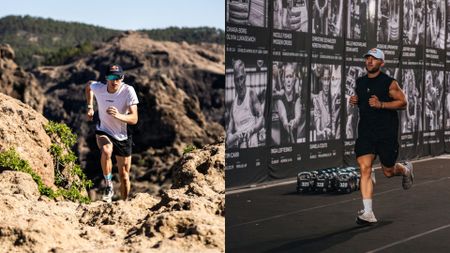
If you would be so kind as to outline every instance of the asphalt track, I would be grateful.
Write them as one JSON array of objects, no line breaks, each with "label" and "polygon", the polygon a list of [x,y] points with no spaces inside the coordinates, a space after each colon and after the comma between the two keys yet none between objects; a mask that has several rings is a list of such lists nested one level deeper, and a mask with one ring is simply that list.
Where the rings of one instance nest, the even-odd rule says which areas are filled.
[{"label": "asphalt track", "polygon": [[406,191],[401,188],[401,177],[385,178],[380,170],[376,170],[377,183],[374,189],[374,199],[373,208],[378,221],[377,226],[361,227],[355,224],[356,212],[363,208],[359,191],[348,194],[296,194],[296,183],[292,183],[248,191],[237,191],[226,194],[226,252],[376,252],[450,252],[450,158],[446,156],[423,161],[413,161],[416,176],[414,186]]}]

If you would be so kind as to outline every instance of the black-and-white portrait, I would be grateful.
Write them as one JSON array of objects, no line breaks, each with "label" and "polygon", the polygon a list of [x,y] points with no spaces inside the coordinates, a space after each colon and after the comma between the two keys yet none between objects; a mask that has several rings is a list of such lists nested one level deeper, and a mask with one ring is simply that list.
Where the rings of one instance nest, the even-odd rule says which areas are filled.
[{"label": "black-and-white portrait", "polygon": [[446,87],[445,100],[444,109],[445,125],[445,129],[450,129],[450,73],[448,70],[446,73]]},{"label": "black-and-white portrait", "polygon": [[307,67],[303,64],[292,62],[273,62],[272,74],[272,101],[273,105],[272,110],[272,128],[271,132],[272,138],[272,144],[277,145],[281,145],[295,143],[302,143],[306,141],[306,130],[305,125],[306,121],[305,100],[306,95],[305,93],[307,77]]},{"label": "black-and-white portrait", "polygon": [[268,5],[267,7],[268,0],[227,0],[226,9],[226,22],[232,24],[249,26],[262,27],[267,27],[267,15]]},{"label": "black-and-white portrait", "polygon": [[308,0],[274,0],[274,9],[273,24],[275,29],[294,31],[303,32],[308,32]]},{"label": "black-and-white portrait", "polygon": [[329,140],[335,140],[340,139],[340,128],[341,94],[341,84],[342,74],[340,65],[326,64],[316,64],[311,64],[312,71],[311,84],[310,119],[310,138],[311,142]]},{"label": "black-and-white portrait", "polygon": [[412,69],[402,69],[402,78],[401,82],[403,91],[405,94],[408,104],[406,109],[401,111],[401,124],[400,128],[402,134],[413,133],[418,131],[422,131],[422,93],[423,95],[421,84],[421,71]]},{"label": "black-and-white portrait", "polygon": [[368,5],[368,0],[350,0],[348,5],[347,28],[347,38],[351,39],[364,40],[367,38],[367,26],[369,18]]},{"label": "black-and-white portrait", "polygon": [[263,111],[265,106],[265,97],[267,81],[267,64],[262,60],[258,60],[254,62],[245,62],[240,59],[232,60],[232,65],[226,69],[226,113],[225,117],[226,123],[226,140],[227,148],[249,148],[263,146],[265,145],[266,136]]},{"label": "black-and-white portrait", "polygon": [[366,74],[365,68],[360,66],[346,66],[346,71],[345,90],[346,112],[346,120],[345,139],[356,139],[357,135],[357,126],[359,119],[358,107],[350,104],[349,100],[351,96],[355,95],[356,79]]},{"label": "black-and-white portrait", "polygon": [[446,18],[445,14],[446,6],[446,0],[427,0],[427,19],[426,38],[426,42],[427,46],[439,49],[444,49],[445,43],[445,22]]},{"label": "black-and-white portrait", "polygon": [[329,36],[336,37],[342,37],[342,31],[344,18],[343,11],[344,6],[343,4],[343,0],[312,0],[312,15],[312,32],[313,34]]},{"label": "black-and-white portrait", "polygon": [[404,45],[423,45],[425,38],[425,1],[421,0],[404,0],[403,9],[404,7],[403,24],[403,35],[404,33],[403,39]]},{"label": "black-and-white portrait", "polygon": [[400,28],[400,12],[401,0],[378,0],[378,19],[377,38],[378,42],[391,43],[398,43],[401,35]]},{"label": "black-and-white portrait", "polygon": [[424,128],[425,131],[434,131],[442,129],[443,116],[441,104],[443,93],[444,75],[444,71],[430,70],[425,70],[425,102],[424,106],[425,111]]}]

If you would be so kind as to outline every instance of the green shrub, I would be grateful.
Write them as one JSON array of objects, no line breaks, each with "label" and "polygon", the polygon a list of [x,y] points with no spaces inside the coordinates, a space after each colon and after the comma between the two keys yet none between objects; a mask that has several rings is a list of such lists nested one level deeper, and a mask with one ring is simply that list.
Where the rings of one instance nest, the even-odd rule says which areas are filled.
[{"label": "green shrub", "polygon": [[[49,151],[53,157],[55,162],[55,180],[54,184],[59,188],[56,192],[44,184],[41,177],[35,172],[32,169],[28,162],[20,158],[17,152],[12,148],[6,151],[0,153],[0,169],[9,169],[24,172],[30,174],[35,182],[37,183],[40,194],[53,199],[61,196],[68,200],[81,202],[82,203],[89,203],[90,199],[86,196],[83,196],[81,192],[85,189],[93,186],[92,180],[88,180],[81,167],[76,162],[77,159],[71,148],[76,142],[76,135],[71,132],[70,128],[63,124],[52,122],[50,121],[44,128],[51,138],[53,143],[50,145]],[[62,172],[66,169],[69,169],[69,174],[74,177],[71,182]]]},{"label": "green shrub", "polygon": [[50,154],[54,157],[60,157],[62,154],[63,150],[61,146],[57,144],[52,143],[50,148],[49,150]]},{"label": "green shrub", "polygon": [[192,151],[197,149],[195,145],[188,144],[184,149],[183,152],[183,154],[186,154],[192,152]]},{"label": "green shrub", "polygon": [[87,196],[83,196],[80,192],[77,186],[77,185],[74,184],[70,186],[69,189],[58,189],[57,194],[58,196],[62,196],[66,199],[68,199],[72,201],[77,201],[83,203],[89,203],[90,201],[90,200]]},{"label": "green shrub", "polygon": [[65,147],[70,149],[73,145],[75,145],[77,138],[76,134],[73,134],[70,128],[66,125],[62,123],[58,123],[51,121],[49,121],[49,122],[45,127],[46,132],[52,137],[51,134],[56,134],[61,140]]},{"label": "green shrub", "polygon": [[[77,137],[66,124],[49,121],[49,123],[45,126],[45,130],[52,140],[52,144],[49,150],[55,161],[55,185],[59,187],[56,196],[62,196],[66,199],[87,203],[90,201],[88,197],[82,195],[80,192],[87,188],[91,188],[93,185],[92,181],[87,179],[87,178],[81,167],[76,162],[77,158],[71,149],[74,144],[76,143]],[[71,181],[68,177],[69,175],[65,176],[63,173],[64,170],[68,170],[69,174],[73,177]]]},{"label": "green shrub", "polygon": [[24,172],[30,174],[35,182],[37,183],[40,194],[47,196],[51,198],[56,198],[55,192],[44,184],[41,177],[35,172],[32,169],[28,162],[20,158],[17,152],[12,148],[8,150],[0,153],[0,169],[10,169],[16,171]]}]

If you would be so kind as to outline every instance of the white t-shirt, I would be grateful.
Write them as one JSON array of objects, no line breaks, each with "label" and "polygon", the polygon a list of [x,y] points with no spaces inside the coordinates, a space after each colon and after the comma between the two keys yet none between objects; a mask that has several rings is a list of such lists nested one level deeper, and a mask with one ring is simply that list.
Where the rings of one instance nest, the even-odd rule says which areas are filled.
[{"label": "white t-shirt", "polygon": [[124,83],[122,83],[118,91],[114,93],[109,93],[107,90],[107,85],[100,82],[95,82],[90,85],[90,87],[96,98],[100,122],[97,126],[96,129],[104,132],[110,135],[120,142],[128,138],[127,133],[127,124],[115,118],[107,113],[106,111],[109,106],[113,106],[117,108],[118,112],[122,114],[129,114],[129,107],[139,103],[136,93],[133,87]]}]

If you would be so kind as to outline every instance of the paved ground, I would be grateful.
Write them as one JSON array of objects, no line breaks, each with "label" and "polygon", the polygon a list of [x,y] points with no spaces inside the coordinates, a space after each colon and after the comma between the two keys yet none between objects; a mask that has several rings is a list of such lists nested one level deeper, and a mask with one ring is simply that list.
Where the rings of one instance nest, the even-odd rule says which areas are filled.
[{"label": "paved ground", "polygon": [[376,170],[377,182],[375,187],[374,208],[379,224],[371,227],[360,227],[355,224],[356,212],[363,207],[359,192],[348,194],[296,194],[296,183],[242,192],[226,193],[226,252],[356,252],[450,252],[450,158],[437,158],[431,160],[414,162],[416,178],[414,187],[406,191],[401,188],[401,177],[385,178],[380,170]]}]

